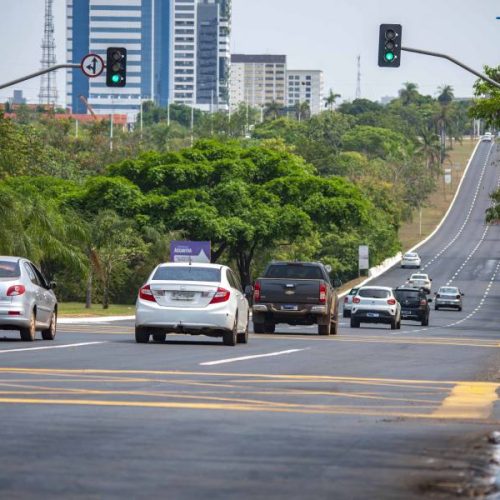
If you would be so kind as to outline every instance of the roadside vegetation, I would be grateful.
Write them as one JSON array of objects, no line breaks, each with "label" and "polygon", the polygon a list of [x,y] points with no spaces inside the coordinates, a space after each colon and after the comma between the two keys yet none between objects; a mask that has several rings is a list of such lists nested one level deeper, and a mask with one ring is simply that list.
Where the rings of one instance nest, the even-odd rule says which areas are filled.
[{"label": "roadside vegetation", "polygon": [[450,153],[472,132],[471,102],[455,100],[451,87],[443,85],[434,97],[420,94],[416,85],[408,82],[393,101],[386,105],[362,99],[336,106],[339,95],[329,92],[323,113],[311,117],[306,104],[286,111],[274,103],[264,110],[247,109],[244,105],[234,114],[195,112],[191,129],[191,109],[173,104],[169,113],[149,102],[143,106],[142,126],[130,131],[115,129],[111,151],[108,121],[97,121],[76,127],[74,121],[21,107],[8,119],[0,114],[0,198],[4,216],[0,231],[0,253],[24,255],[40,264],[45,273],[58,282],[58,297],[62,302],[101,303],[106,309],[113,303],[132,304],[139,287],[157,262],[168,260],[171,239],[212,240],[213,261],[233,265],[245,284],[250,283],[270,259],[296,259],[319,260],[331,265],[335,274],[346,282],[356,277],[358,244],[369,244],[373,266],[401,249],[400,232],[442,186],[442,173]]}]

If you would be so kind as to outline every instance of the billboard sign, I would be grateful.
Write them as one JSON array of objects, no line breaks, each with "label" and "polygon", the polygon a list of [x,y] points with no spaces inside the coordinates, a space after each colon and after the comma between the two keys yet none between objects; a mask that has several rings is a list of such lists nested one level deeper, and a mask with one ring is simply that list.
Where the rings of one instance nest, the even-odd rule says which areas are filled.
[{"label": "billboard sign", "polygon": [[369,270],[369,247],[364,245],[360,245],[362,246],[359,246],[359,270]]},{"label": "billboard sign", "polygon": [[171,262],[188,262],[211,263],[211,241],[172,241],[170,247],[170,258]]}]

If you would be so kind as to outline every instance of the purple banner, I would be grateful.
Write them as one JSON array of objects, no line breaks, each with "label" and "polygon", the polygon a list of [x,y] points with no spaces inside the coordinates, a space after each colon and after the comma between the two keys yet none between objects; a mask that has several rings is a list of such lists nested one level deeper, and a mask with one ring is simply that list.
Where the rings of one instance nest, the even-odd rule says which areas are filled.
[{"label": "purple banner", "polygon": [[170,249],[170,258],[171,262],[194,262],[211,263],[211,241],[172,241]]}]

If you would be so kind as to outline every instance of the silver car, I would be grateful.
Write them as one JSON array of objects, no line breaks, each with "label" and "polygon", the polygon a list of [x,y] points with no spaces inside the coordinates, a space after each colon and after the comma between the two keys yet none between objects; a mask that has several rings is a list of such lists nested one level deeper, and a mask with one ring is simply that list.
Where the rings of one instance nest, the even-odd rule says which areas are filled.
[{"label": "silver car", "polygon": [[463,306],[462,302],[462,298],[465,294],[458,289],[460,288],[448,286],[440,287],[437,293],[435,293],[435,310],[439,310],[441,308],[455,308],[459,311],[461,311]]},{"label": "silver car", "polygon": [[237,343],[248,343],[249,304],[238,277],[229,267],[213,264],[166,263],[157,266],[140,290],[136,305],[136,315],[135,338],[137,343],[147,343],[152,335],[154,340],[158,342],[164,341],[167,333],[183,333],[193,335],[205,335],[213,337],[222,337],[225,345],[233,346]]},{"label": "silver car", "polygon": [[25,258],[0,256],[0,330],[19,330],[22,341],[34,341],[36,331],[41,331],[43,340],[54,340],[56,334],[57,312],[57,300],[53,290],[55,283],[48,283],[39,269],[31,262]]}]

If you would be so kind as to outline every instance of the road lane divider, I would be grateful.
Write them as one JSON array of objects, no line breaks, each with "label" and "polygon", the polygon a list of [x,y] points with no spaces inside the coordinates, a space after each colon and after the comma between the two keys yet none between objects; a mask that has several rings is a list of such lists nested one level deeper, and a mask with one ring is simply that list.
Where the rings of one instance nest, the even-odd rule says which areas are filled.
[{"label": "road lane divider", "polygon": [[24,348],[10,349],[0,350],[0,354],[6,354],[10,353],[23,352],[44,350],[61,349],[65,349],[75,347],[81,347],[102,344],[108,343],[104,341],[96,341],[94,342],[89,342],[70,344],[61,345],[45,346],[38,347]]},{"label": "road lane divider", "polygon": [[207,362],[200,363],[200,366],[211,366],[230,363],[255,359],[270,357],[274,357],[278,356],[291,354],[307,350],[310,348],[303,348],[301,349],[293,349],[289,350],[257,355],[252,355],[240,357],[227,359],[215,361]]}]

